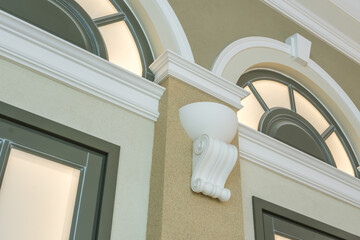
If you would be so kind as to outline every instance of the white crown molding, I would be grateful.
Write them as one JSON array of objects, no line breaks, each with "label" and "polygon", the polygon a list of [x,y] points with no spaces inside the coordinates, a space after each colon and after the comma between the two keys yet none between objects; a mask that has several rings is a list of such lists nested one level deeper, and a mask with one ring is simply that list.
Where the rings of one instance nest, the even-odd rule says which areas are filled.
[{"label": "white crown molding", "polygon": [[298,3],[294,0],[261,0],[273,8],[289,18],[315,35],[356,62],[360,64],[360,44],[359,44],[320,18]]},{"label": "white crown molding", "polygon": [[158,57],[150,67],[150,68],[155,75],[155,82],[160,83],[169,76],[176,78],[190,85],[215,97],[239,109],[242,109],[241,100],[249,94],[249,93],[240,87],[229,81],[196,64],[189,61],[171,51],[167,50]]},{"label": "white crown molding", "polygon": [[351,17],[355,20],[360,23],[360,18],[359,14],[360,8],[360,3],[359,1],[347,0],[330,0],[330,2],[340,9],[345,13]]},{"label": "white crown molding", "polygon": [[57,81],[63,84],[105,100],[156,122],[159,115],[158,108],[159,100],[165,90],[164,88],[90,53],[80,48],[4,12],[0,10],[0,55],[15,62],[26,66],[36,71],[53,78]]},{"label": "white crown molding", "polygon": [[255,48],[268,48],[273,49],[284,52],[290,54],[291,50],[291,46],[285,43],[270,38],[262,37],[247,37],[245,38],[239,39],[233,42],[223,49],[216,59],[212,66],[212,72],[217,75],[221,76],[225,68],[234,56],[243,51],[248,49]]},{"label": "white crown molding", "polygon": [[360,208],[360,180],[349,175],[315,158],[270,137],[241,124],[239,124],[238,132],[239,138],[239,150],[240,158],[247,160],[294,180],[319,191],[329,195],[335,198]]}]

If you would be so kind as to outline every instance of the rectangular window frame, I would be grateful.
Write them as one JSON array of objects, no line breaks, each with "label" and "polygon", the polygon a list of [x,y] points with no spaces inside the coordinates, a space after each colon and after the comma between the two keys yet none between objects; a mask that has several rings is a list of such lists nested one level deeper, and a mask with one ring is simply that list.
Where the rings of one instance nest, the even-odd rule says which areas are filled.
[{"label": "rectangular window frame", "polygon": [[274,224],[268,224],[269,215],[280,218],[283,221],[291,223],[297,226],[304,227],[321,233],[325,233],[339,239],[354,240],[360,240],[360,237],[347,232],[311,218],[300,214],[290,210],[264,200],[253,196],[252,200],[253,202],[254,225],[255,231],[255,240],[274,240]]},{"label": "rectangular window frame", "polygon": [[95,223],[95,228],[88,231],[93,231],[92,235],[92,239],[110,239],[111,233],[113,215],[117,178],[120,153],[120,146],[111,143],[74,129],[21,109],[0,101],[0,118],[4,119],[9,121],[45,134],[63,141],[83,147],[106,156],[104,167],[104,176],[102,180],[102,189],[100,194],[102,197],[100,201],[98,214],[96,217],[97,223]]}]

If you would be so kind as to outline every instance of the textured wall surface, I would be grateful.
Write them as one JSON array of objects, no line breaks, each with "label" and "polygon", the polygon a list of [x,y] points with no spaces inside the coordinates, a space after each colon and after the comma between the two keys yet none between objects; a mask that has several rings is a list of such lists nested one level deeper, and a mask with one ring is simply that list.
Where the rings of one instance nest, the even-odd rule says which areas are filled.
[{"label": "textured wall surface", "polygon": [[4,60],[0,59],[0,100],[12,105],[57,122],[120,146],[120,157],[112,232],[112,239],[146,239],[146,230],[149,184],[153,138],[154,123],[141,117],[102,100],[60,84],[44,76]]},{"label": "textured wall surface", "polygon": [[[155,133],[153,159],[151,178],[149,213],[147,236],[148,240],[171,239],[243,239],[242,219],[242,205],[239,160],[229,177],[225,186],[231,190],[232,197],[228,202],[222,203],[217,200],[191,191],[190,184],[192,169],[192,141],[187,135],[180,122],[178,109],[185,105],[195,102],[203,101],[222,102],[217,99],[174,78],[170,78],[161,84],[166,87],[166,91],[160,102],[160,118],[155,127]],[[238,146],[237,136],[231,144]]]},{"label": "textured wall surface", "polygon": [[312,42],[312,49],[310,57],[330,74],[350,97],[359,110],[360,106],[360,99],[359,95],[360,83],[359,79],[360,73],[360,66],[309,32],[271,8],[259,0],[225,0],[221,1],[213,0],[184,0],[180,1],[176,0],[168,0],[174,10],[182,25],[189,41],[196,62],[205,68],[210,69],[218,54],[229,44],[238,39],[251,36],[258,36],[272,38],[284,42],[286,38],[295,33],[299,33]]}]

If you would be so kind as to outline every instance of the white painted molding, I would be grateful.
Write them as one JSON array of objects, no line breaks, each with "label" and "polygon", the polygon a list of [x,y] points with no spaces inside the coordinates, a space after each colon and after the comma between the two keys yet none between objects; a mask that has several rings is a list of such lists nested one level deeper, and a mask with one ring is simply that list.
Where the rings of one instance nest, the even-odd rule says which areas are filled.
[{"label": "white painted molding", "polygon": [[179,110],[180,121],[186,132],[193,141],[193,165],[191,181],[191,189],[195,192],[207,195],[213,198],[217,198],[221,201],[229,201],[231,194],[230,190],[224,187],[225,183],[237,160],[238,156],[238,152],[236,147],[230,144],[236,133],[238,126],[237,117],[234,111],[228,107],[219,103],[209,102],[197,102],[181,107]]},{"label": "white painted molding", "polygon": [[[166,22],[169,26],[169,29],[171,29],[173,33],[174,37],[174,39],[176,39],[180,54],[182,57],[191,62],[195,62],[190,45],[187,38],[185,33],[175,13],[170,5],[167,0],[155,0],[157,4],[165,16],[166,20]],[[163,36],[167,38],[169,37],[167,36]]]},{"label": "white painted molding", "polygon": [[194,59],[191,48],[185,33],[175,13],[167,0],[125,0],[143,27],[144,31],[148,37],[150,41],[155,54],[155,56],[160,56],[163,51],[167,49],[170,49],[189,61],[194,63]]},{"label": "white painted molding", "polygon": [[212,71],[215,75],[221,76],[224,70],[227,65],[231,60],[236,55],[245,50],[253,48],[268,48],[278,50],[290,54],[292,48],[288,44],[272,39],[264,37],[247,37],[235,41],[222,50],[222,51],[218,56],[212,66]]},{"label": "white painted molding", "polygon": [[2,11],[0,11],[0,55],[15,62],[23,65],[52,78],[61,83],[76,89],[105,100],[156,122],[159,115],[158,108],[159,100],[165,89],[120,67],[113,64],[82,49]]},{"label": "white painted molding", "polygon": [[359,44],[350,38],[307,9],[298,3],[294,0],[262,0],[271,7],[278,11],[298,24],[317,36],[318,37],[356,62],[360,64],[360,44]]},{"label": "white painted molding", "polygon": [[249,94],[248,92],[235,84],[223,78],[216,75],[210,71],[202,67],[183,58],[172,51],[166,50],[163,54],[156,59],[153,64],[150,65],[150,68],[155,75],[155,82],[160,83],[168,77],[171,76],[188,84],[215,97],[239,109],[242,109],[241,100]]},{"label": "white painted molding", "polygon": [[[347,135],[350,139],[350,142],[357,143],[360,138],[360,113],[358,109],[349,97],[333,78],[323,69],[316,63],[309,58],[307,66],[300,65],[296,71],[302,72],[304,74],[303,70],[308,69],[316,73],[319,77],[316,81],[313,81],[314,84],[325,91],[326,97],[333,99],[332,106],[327,106],[328,108],[336,106],[339,109],[341,109],[341,115],[346,117],[345,122],[341,122],[340,126],[345,126]],[[266,48],[285,53],[290,54],[291,48],[288,44],[273,39],[262,37],[247,37],[233,42],[224,49],[219,55],[213,65],[212,71],[217,75],[222,76],[228,65],[230,65],[231,61],[237,57],[241,57],[241,53],[246,50],[254,48]],[[360,144],[354,144],[355,153],[360,154]],[[282,62],[281,64],[293,69],[289,62]],[[259,61],[251,63],[254,65],[263,63],[261,58]],[[266,59],[267,62],[272,62],[271,56]],[[244,72],[239,72],[235,77],[241,76]],[[313,80],[310,76],[309,80]],[[324,102],[325,106],[328,103]],[[336,115],[334,119],[337,119]]]},{"label": "white painted molding", "polygon": [[360,14],[359,16],[360,10],[360,3],[359,1],[349,0],[330,0],[330,2],[340,9],[345,13],[352,17],[352,18],[360,23]]},{"label": "white painted molding", "polygon": [[307,65],[310,59],[311,43],[310,41],[299,34],[296,33],[287,38],[285,41],[290,47],[290,51],[292,56],[295,60],[296,61],[302,65],[305,66]]},{"label": "white painted molding", "polygon": [[236,162],[238,156],[238,152],[236,147],[230,144],[211,138],[207,135],[203,135],[193,142],[193,167],[191,181],[191,189],[195,192],[204,194],[213,198],[217,198],[221,201],[224,202],[229,200],[231,196],[230,190],[224,187],[226,181]]},{"label": "white painted molding", "polygon": [[360,208],[360,180],[349,175],[305,153],[266,135],[241,124],[239,124],[238,132],[239,140],[239,150],[240,158],[250,161],[263,167],[301,183],[335,198]]}]

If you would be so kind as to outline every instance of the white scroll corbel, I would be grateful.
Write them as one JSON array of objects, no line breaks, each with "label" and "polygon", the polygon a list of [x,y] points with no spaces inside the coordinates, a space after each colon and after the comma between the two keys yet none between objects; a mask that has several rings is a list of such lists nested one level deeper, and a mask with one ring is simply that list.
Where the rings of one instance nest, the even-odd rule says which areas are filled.
[{"label": "white scroll corbel", "polygon": [[229,201],[231,194],[230,190],[224,187],[227,179],[235,164],[238,157],[238,152],[236,147],[230,144],[236,133],[238,123],[235,112],[226,106],[217,103],[209,102],[197,102],[183,107],[179,110],[180,118],[182,125],[187,133],[193,141],[193,164],[191,182],[191,189],[195,192],[204,194],[214,198],[218,198],[221,201]]}]

